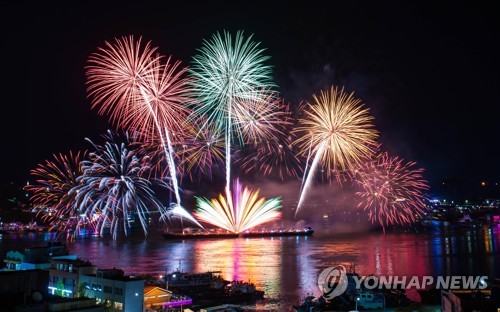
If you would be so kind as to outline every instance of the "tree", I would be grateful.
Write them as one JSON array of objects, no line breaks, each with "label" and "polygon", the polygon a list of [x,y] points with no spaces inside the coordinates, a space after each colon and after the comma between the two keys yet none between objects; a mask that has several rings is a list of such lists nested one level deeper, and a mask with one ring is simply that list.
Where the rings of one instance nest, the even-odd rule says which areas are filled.
[{"label": "tree", "polygon": [[57,285],[56,294],[57,295],[63,297],[64,284],[62,280],[63,279],[59,279],[56,285]]}]

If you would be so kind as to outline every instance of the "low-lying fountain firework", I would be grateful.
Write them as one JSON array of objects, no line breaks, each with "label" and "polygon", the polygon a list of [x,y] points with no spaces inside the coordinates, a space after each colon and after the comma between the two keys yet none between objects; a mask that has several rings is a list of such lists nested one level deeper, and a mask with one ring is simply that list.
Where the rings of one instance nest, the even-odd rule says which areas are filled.
[{"label": "low-lying fountain firework", "polygon": [[263,197],[259,197],[259,190],[253,191],[243,187],[238,178],[233,185],[233,189],[224,195],[220,193],[219,197],[211,200],[204,198],[197,198],[198,211],[194,214],[199,220],[227,230],[233,233],[239,233],[265,223],[278,219],[281,214],[278,210],[281,206],[281,198],[272,198],[267,200]]}]

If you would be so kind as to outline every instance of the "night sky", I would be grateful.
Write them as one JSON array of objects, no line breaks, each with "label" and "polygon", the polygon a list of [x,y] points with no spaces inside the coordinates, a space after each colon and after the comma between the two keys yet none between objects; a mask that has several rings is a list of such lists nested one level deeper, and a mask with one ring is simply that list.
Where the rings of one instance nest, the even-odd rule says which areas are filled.
[{"label": "night sky", "polygon": [[[311,3],[305,0],[300,4],[242,1],[193,4],[189,1],[162,1],[160,5],[118,2],[105,5],[99,2],[69,3],[63,6],[43,1],[31,3],[15,1],[0,4],[1,36],[2,139],[0,157],[2,166],[1,181],[26,182],[30,170],[52,154],[89,147],[84,138],[96,138],[111,126],[105,117],[90,109],[90,101],[86,98],[84,68],[88,56],[106,41],[124,35],[141,35],[158,47],[162,54],[170,54],[187,65],[204,39],[218,31],[243,29],[266,48],[281,95],[293,105],[311,98],[312,94],[333,84],[343,85],[364,101],[374,115],[383,148],[408,160],[413,160],[426,169],[425,176],[432,184],[432,195],[473,196],[495,195],[495,181],[500,182],[500,171],[498,150],[500,87],[499,68],[499,19],[493,6],[441,2],[437,7],[435,2],[339,2]],[[486,191],[480,188],[481,181],[487,181]]]}]

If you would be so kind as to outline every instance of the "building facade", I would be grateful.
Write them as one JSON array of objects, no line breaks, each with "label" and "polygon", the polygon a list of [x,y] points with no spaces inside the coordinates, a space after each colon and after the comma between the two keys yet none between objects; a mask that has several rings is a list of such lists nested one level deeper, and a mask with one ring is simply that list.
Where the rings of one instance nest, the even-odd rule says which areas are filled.
[{"label": "building facade", "polygon": [[48,270],[49,272],[49,283],[48,288],[50,293],[64,297],[76,298],[80,296],[79,291],[84,289],[81,278],[85,274],[95,274],[97,270],[96,266],[92,265],[89,261],[85,261],[80,259],[72,260],[74,259],[51,259],[51,266]]},{"label": "building facade", "polygon": [[3,270],[6,271],[24,270],[45,269],[50,268],[51,266],[50,260],[54,258],[65,258],[76,259],[76,255],[70,255],[66,246],[58,243],[51,243],[47,245],[29,248],[25,248],[23,252],[14,250],[8,251],[6,256],[4,259],[5,266]]},{"label": "building facade", "polygon": [[144,280],[136,279],[124,275],[124,271],[117,269],[98,269],[95,275],[82,275],[81,281],[85,288],[85,296],[92,298],[96,298],[96,303],[101,303],[115,311],[140,312],[144,312]]}]

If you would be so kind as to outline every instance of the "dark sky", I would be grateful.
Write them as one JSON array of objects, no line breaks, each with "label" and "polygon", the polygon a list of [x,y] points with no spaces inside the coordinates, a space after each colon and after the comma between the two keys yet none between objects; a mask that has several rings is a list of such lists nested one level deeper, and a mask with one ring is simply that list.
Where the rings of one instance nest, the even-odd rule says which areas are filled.
[{"label": "dark sky", "polygon": [[65,152],[88,147],[83,137],[96,138],[110,127],[106,118],[91,110],[89,101],[86,97],[84,67],[88,56],[106,41],[124,35],[141,35],[159,47],[160,53],[173,55],[187,65],[204,38],[209,38],[215,31],[243,29],[266,47],[274,69],[274,76],[283,97],[294,105],[332,84],[343,85],[362,99],[371,110],[384,148],[426,168],[425,176],[433,185],[432,194],[447,192],[466,197],[484,180],[491,186],[500,179],[500,171],[498,150],[500,85],[499,70],[499,19],[493,6],[478,3],[460,4],[439,1],[387,2],[328,1],[324,3],[307,1],[296,4],[272,2],[237,1],[197,4],[187,1],[164,1],[149,4],[117,2],[105,4],[87,1],[75,5],[72,1],[64,5],[41,1],[34,2],[14,1],[0,4],[2,36],[1,40],[2,138],[0,157],[2,165],[1,181],[26,181],[29,170],[55,152]]}]

